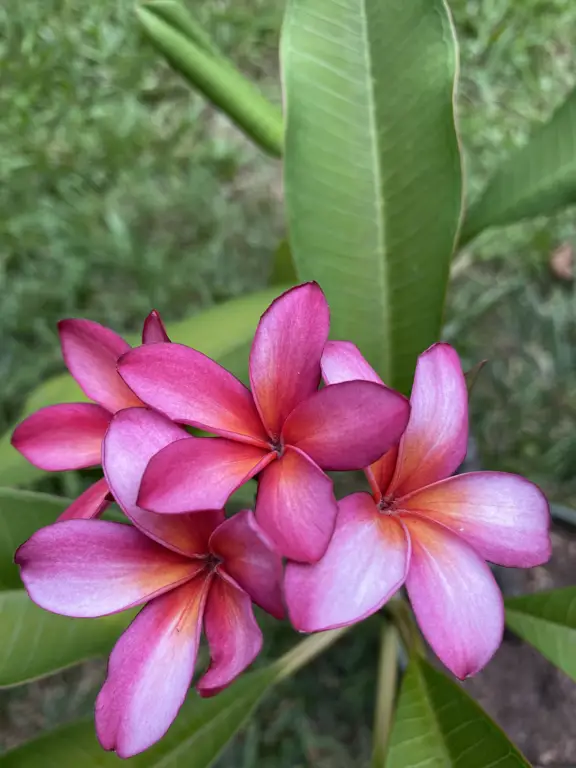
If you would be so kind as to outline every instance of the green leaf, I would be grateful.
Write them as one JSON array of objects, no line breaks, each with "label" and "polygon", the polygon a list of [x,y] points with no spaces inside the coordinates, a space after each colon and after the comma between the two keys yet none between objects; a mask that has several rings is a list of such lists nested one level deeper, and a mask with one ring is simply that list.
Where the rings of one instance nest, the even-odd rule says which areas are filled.
[{"label": "green leaf", "polygon": [[289,0],[282,41],[282,60],[286,100],[285,191],[292,252],[300,279],[316,279],[325,291],[331,308],[333,337],[352,340],[389,385],[408,391],[418,355],[439,337],[450,262],[461,213],[461,173],[459,148],[455,128],[453,98],[457,68],[457,47],[450,17],[444,0]]},{"label": "green leaf", "polygon": [[523,219],[552,214],[576,203],[576,87],[547,123],[538,127],[526,144],[501,163],[478,200],[472,205],[466,216],[461,235],[461,245],[465,244],[489,227],[501,226],[513,223]]},{"label": "green leaf", "polygon": [[[212,699],[202,699],[195,694],[191,694],[167,735],[153,748],[131,759],[130,765],[139,768],[207,768],[212,765],[228,742],[250,717],[259,702],[272,686],[295,672],[332,644],[346,630],[335,630],[310,637],[303,641],[290,652],[267,668],[244,675],[228,689]],[[96,739],[92,722],[84,721],[53,732],[0,757],[0,768],[35,768],[39,765],[62,768],[104,768],[125,763],[114,756],[103,752]]]},{"label": "green leaf", "polygon": [[530,768],[529,764],[508,738],[461,686],[451,680],[423,659],[413,659],[410,664],[403,681],[394,725],[386,768],[485,768]]},{"label": "green leaf", "polygon": [[191,33],[189,22],[182,25],[182,15],[176,19],[173,12],[166,15],[165,7],[153,3],[140,6],[136,10],[137,16],[144,33],[157,50],[164,55],[173,68],[182,74],[190,84],[201,92],[218,108],[223,112],[261,148],[272,155],[280,157],[282,153],[283,137],[283,125],[281,111],[266,99],[257,87],[240,73],[231,62],[207,49],[204,41],[199,42],[196,31]]},{"label": "green leaf", "polygon": [[142,5],[146,10],[163,20],[174,29],[201,48],[214,56],[225,60],[225,57],[202,27],[184,6],[172,0],[152,0]]},{"label": "green leaf", "polygon": [[270,285],[285,285],[287,284],[294,285],[298,282],[298,278],[294,264],[290,247],[288,240],[282,240],[279,245],[274,255],[274,259],[272,272],[270,280]]},{"label": "green leaf", "polygon": [[576,681],[576,586],[562,589],[549,591],[513,598],[509,598],[505,601],[506,609],[506,624],[514,632],[533,646],[549,660]]}]

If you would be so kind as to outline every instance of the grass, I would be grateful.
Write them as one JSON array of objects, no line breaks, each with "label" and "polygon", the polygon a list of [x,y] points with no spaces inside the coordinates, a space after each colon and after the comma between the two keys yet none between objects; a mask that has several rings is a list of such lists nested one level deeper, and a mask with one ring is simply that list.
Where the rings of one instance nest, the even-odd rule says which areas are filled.
[{"label": "grass", "polygon": [[[172,320],[204,306],[263,284],[270,270],[270,257],[283,229],[278,165],[255,150],[164,67],[136,33],[131,2],[106,3],[100,0],[82,7],[71,0],[48,0],[1,10],[0,65],[0,294],[3,303],[0,318],[0,428],[12,422],[26,393],[61,364],[54,325],[61,316],[88,316],[123,331],[136,329],[152,305]],[[576,300],[573,283],[556,281],[548,269],[549,254],[559,243],[576,241],[573,213],[489,233],[456,258],[445,332],[470,363],[489,357],[473,396],[473,429],[485,467],[525,471],[558,499],[575,504],[576,416]],[[526,138],[531,122],[546,117],[574,83],[572,56],[576,9],[570,0],[452,0],[463,55],[459,110],[471,198],[506,154]],[[375,620],[345,638],[311,669],[281,688],[222,761],[222,766],[274,768],[362,766],[368,758],[374,678],[366,659],[376,654]],[[207,0],[195,9],[226,51],[273,97],[278,99],[276,50],[282,7],[267,0]],[[275,655],[293,636],[282,629],[268,639],[268,655]],[[72,714],[56,706],[39,724],[42,728]],[[32,712],[53,700],[32,690]],[[4,697],[3,702],[19,703],[26,694],[19,690]],[[76,684],[73,676],[54,683],[62,689]]]}]

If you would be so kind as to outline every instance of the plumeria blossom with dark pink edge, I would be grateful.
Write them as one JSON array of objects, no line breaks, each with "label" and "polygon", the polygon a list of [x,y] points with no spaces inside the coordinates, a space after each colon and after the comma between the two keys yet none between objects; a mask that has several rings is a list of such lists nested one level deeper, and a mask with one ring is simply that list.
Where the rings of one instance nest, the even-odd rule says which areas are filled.
[{"label": "plumeria blossom with dark pink edge", "polygon": [[[141,401],[129,388],[117,373],[117,359],[131,348],[127,342],[112,330],[87,319],[68,319],[60,322],[58,326],[63,356],[69,371],[91,403],[71,403],[46,406],[24,419],[15,430],[12,439],[12,445],[33,464],[46,471],[65,471],[99,466],[101,462],[101,444],[113,415],[124,408],[143,405]],[[103,511],[110,502],[108,484],[103,477],[91,486],[62,513],[60,520],[95,517]],[[158,312],[152,310],[144,324],[142,338],[143,344],[170,341]]]},{"label": "plumeria blossom with dark pink edge", "polygon": [[[501,642],[504,623],[503,598],[486,561],[509,567],[531,567],[545,563],[551,555],[549,504],[537,486],[518,475],[487,471],[452,476],[465,458],[468,438],[468,394],[457,352],[443,342],[430,347],[418,360],[411,399],[411,419],[399,445],[365,470],[373,494],[356,493],[341,500],[334,535],[324,556],[316,565],[289,563],[286,570],[285,593],[290,620],[301,631],[312,632],[353,624],[374,613],[405,584],[416,618],[427,641],[445,666],[461,679],[476,673],[489,661]],[[351,342],[328,342],[321,362],[327,389],[349,380],[362,379],[377,383],[380,379]]]},{"label": "plumeria blossom with dark pink edge", "polygon": [[152,459],[144,475],[139,497],[140,506],[157,513],[179,514],[201,509],[222,508],[235,489],[258,474],[256,519],[281,554],[296,561],[315,562],[323,555],[333,534],[337,510],[332,483],[323,470],[356,470],[370,464],[399,441],[408,421],[409,403],[403,396],[372,381],[345,381],[318,391],[321,375],[320,362],[329,331],[329,308],[319,285],[309,282],[292,289],[275,300],[259,321],[249,360],[251,391],[221,366],[198,351],[179,344],[155,344],[130,351],[120,359],[118,370],[126,383],[144,403],[180,423],[192,425],[220,437],[191,437],[171,444]]},{"label": "plumeria blossom with dark pink edge", "polygon": [[127,758],[148,748],[167,732],[186,696],[192,680],[202,628],[207,639],[212,662],[195,686],[202,696],[214,695],[230,684],[256,657],[262,645],[262,635],[253,615],[252,600],[279,619],[283,616],[281,593],[281,560],[272,550],[250,511],[243,511],[226,520],[223,511],[202,511],[175,516],[157,515],[138,508],[136,501],[142,474],[152,454],[182,438],[184,430],[148,408],[136,407],[120,411],[110,424],[103,445],[103,466],[112,494],[133,525],[94,520],[73,520],[58,522],[35,533],[15,554],[28,595],[41,607],[58,614],[75,617],[97,617],[145,605],[111,652],[106,681],[96,700],[96,732],[103,747]]}]

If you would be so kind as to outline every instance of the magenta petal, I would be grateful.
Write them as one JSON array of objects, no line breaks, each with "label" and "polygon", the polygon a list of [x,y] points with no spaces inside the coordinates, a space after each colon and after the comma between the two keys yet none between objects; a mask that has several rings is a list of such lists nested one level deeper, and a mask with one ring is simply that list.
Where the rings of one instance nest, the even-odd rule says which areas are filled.
[{"label": "magenta petal", "polygon": [[198,438],[189,436],[173,443],[153,456],[144,475],[138,500],[140,506],[158,513],[179,514],[192,511],[223,508],[231,494],[240,486],[259,472],[277,455],[252,445],[235,442],[221,438]]},{"label": "magenta petal", "polygon": [[76,499],[58,518],[59,522],[67,520],[78,519],[91,519],[96,517],[102,513],[111,502],[109,500],[109,488],[106,479],[102,478],[93,484]]},{"label": "magenta petal", "polygon": [[306,283],[288,291],[275,300],[261,318],[254,339],[250,355],[250,378],[253,394],[260,414],[269,434],[275,438],[279,436],[285,419],[298,404],[317,390],[321,377],[320,360],[329,330],[329,309],[323,293],[316,283]]},{"label": "magenta petal", "polygon": [[101,463],[101,444],[110,420],[110,414],[101,406],[89,403],[71,403],[44,407],[24,419],[15,430],[12,437],[12,445],[34,465],[47,471],[62,471],[97,466]]},{"label": "magenta petal", "polygon": [[210,650],[211,662],[208,669],[196,686],[199,694],[205,697],[215,695],[228,685],[251,664],[262,648],[262,634],[254,618],[251,601],[248,595],[224,579],[216,577],[211,586],[206,605],[205,616],[205,632]]},{"label": "magenta petal", "polygon": [[328,470],[357,470],[368,466],[398,442],[408,422],[410,407],[408,401],[400,394],[374,382],[352,381],[328,386],[313,395],[297,407],[286,420],[283,431],[283,442],[298,448],[309,456],[321,467]]},{"label": "magenta petal", "polygon": [[63,355],[69,371],[87,396],[113,413],[122,408],[141,405],[140,401],[119,376],[117,372],[117,362],[119,357],[131,348],[128,343],[111,330],[95,322],[82,319],[61,320],[58,325]]},{"label": "magenta petal", "polygon": [[404,514],[402,518],[409,531],[412,545],[412,558],[406,584],[409,596],[421,630],[434,651],[446,667],[461,680],[475,674],[486,665],[501,643],[504,626],[504,607],[501,593],[488,566],[464,540],[436,523]]},{"label": "magenta petal", "polygon": [[404,583],[410,560],[410,542],[402,523],[394,517],[380,514],[372,498],[367,493],[357,493],[340,500],[335,531],[325,554],[317,563],[310,565],[291,563],[286,566],[285,593],[290,620],[296,629],[307,632],[321,631],[354,623],[377,611]]},{"label": "magenta petal", "polygon": [[293,560],[304,562],[316,562],[325,552],[333,532],[337,513],[337,505],[333,492],[332,482],[314,463],[298,450],[287,447],[283,456],[270,464],[260,476],[256,504],[256,519],[280,554]]},{"label": "magenta petal", "polygon": [[355,380],[363,380],[383,384],[379,376],[363,357],[356,345],[350,342],[342,341],[329,341],[325,346],[321,361],[322,375],[326,384],[333,384]]},{"label": "magenta petal", "polygon": [[280,556],[271,547],[257,523],[251,510],[242,510],[221,524],[214,532],[210,540],[210,548],[214,555],[221,558],[223,562],[222,567],[251,598],[257,604],[278,619],[282,619],[284,615],[281,584],[282,580],[282,562]]},{"label": "magenta petal", "polygon": [[223,519],[222,511],[203,512],[175,517],[157,515],[137,506],[137,499],[143,475],[151,457],[163,448],[187,437],[187,433],[164,416],[146,408],[135,408],[122,411],[113,418],[103,445],[103,465],[107,480],[118,503],[129,518],[147,535],[177,552],[190,556],[207,554],[210,534]]},{"label": "magenta petal", "polygon": [[134,527],[118,523],[96,520],[71,520],[57,523],[39,530],[16,551],[15,560],[21,569],[21,577],[30,596],[39,606],[55,613],[75,617],[95,617],[114,613],[144,602],[190,579],[203,567],[201,562],[187,559],[149,539]]},{"label": "magenta petal", "polygon": [[154,309],[147,317],[144,323],[142,335],[142,343],[144,344],[170,342],[170,339],[167,334],[163,322],[159,313]]},{"label": "magenta petal", "polygon": [[477,472],[456,476],[414,492],[400,501],[402,508],[426,517],[445,525],[469,543],[484,559],[508,567],[532,567],[547,562],[551,554],[551,543],[549,534],[550,518],[548,503],[543,493],[536,485],[517,475],[497,472]]},{"label": "magenta petal", "polygon": [[130,351],[120,360],[118,370],[126,382],[147,404],[176,421],[186,423],[207,431],[247,442],[267,444],[267,438],[251,394],[247,388],[231,374],[215,362],[198,351],[179,344],[149,344]]},{"label": "magenta petal", "polygon": [[150,602],[140,613],[118,641],[110,656],[107,679],[97,698],[95,716],[98,739],[104,749],[115,750],[120,757],[127,758],[143,751],[162,738],[174,720],[188,692],[194,671],[199,643],[204,609],[209,582],[200,577]]},{"label": "magenta petal", "polygon": [[434,345],[421,355],[418,360],[410,402],[412,407],[410,421],[400,444],[396,471],[388,491],[398,497],[431,483],[444,479],[454,473],[465,458],[468,438],[468,397],[466,385],[457,352],[447,344],[440,343]]}]

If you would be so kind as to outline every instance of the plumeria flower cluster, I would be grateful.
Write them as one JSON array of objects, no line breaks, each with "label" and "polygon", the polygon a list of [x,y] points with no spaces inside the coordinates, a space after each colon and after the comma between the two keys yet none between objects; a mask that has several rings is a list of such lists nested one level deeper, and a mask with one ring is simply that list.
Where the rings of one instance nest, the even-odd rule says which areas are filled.
[{"label": "plumeria flower cluster", "polygon": [[[216,695],[249,666],[260,651],[263,637],[254,617],[253,603],[280,620],[286,610],[295,629],[309,633],[352,624],[378,611],[404,584],[421,630],[438,657],[460,679],[479,671],[496,651],[503,633],[503,600],[487,562],[529,568],[550,558],[549,507],[539,488],[521,477],[493,471],[452,476],[465,457],[468,435],[467,389],[457,353],[447,344],[436,344],[419,357],[410,401],[385,386],[352,343],[328,341],[329,309],[321,289],[314,283],[298,286],[277,299],[260,319],[249,357],[250,389],[206,355],[169,340],[157,312],[147,318],[142,346],[132,349],[111,330],[85,320],[66,320],[59,326],[66,364],[86,395],[96,402],[48,407],[28,417],[14,432],[14,444],[33,464],[56,471],[103,464],[104,477],[76,501],[55,524],[36,532],[15,554],[30,598],[47,610],[73,617],[97,617],[144,605],[111,653],[107,679],[96,701],[96,730],[102,746],[126,758],[145,750],[163,736],[174,719],[192,683],[202,630],[207,640],[211,664],[195,684],[200,696]],[[371,492],[357,492],[337,502],[328,471],[364,470]],[[230,496],[252,477],[258,481],[255,508],[227,517],[223,510]],[[96,519],[112,499],[119,505],[131,525]],[[190,435],[187,425],[208,434]]]}]

